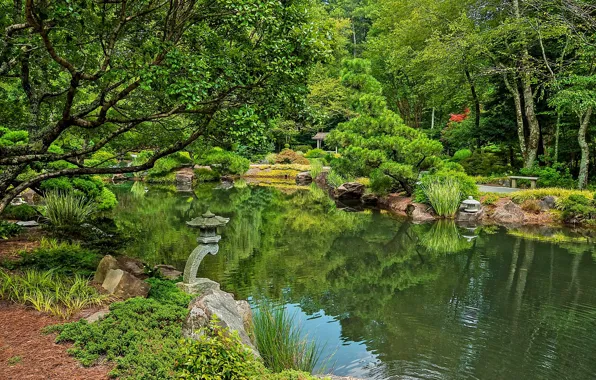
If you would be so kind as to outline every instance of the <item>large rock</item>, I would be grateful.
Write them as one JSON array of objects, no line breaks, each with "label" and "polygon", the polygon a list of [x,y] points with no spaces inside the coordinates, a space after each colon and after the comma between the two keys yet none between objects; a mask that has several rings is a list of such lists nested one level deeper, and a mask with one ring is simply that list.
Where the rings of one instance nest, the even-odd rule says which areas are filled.
[{"label": "large rock", "polygon": [[94,276],[93,282],[99,284],[103,283],[109,270],[120,269],[129,273],[140,279],[144,279],[148,277],[143,262],[137,259],[124,256],[120,256],[116,258],[110,255],[105,255],[102,259],[99,264]]},{"label": "large rock", "polygon": [[106,277],[108,271],[112,269],[120,269],[119,263],[112,255],[107,255],[103,257],[98,266],[94,276],[93,282],[99,284],[103,284]]},{"label": "large rock", "polygon": [[167,279],[171,280],[175,280],[179,278],[183,273],[179,271],[174,267],[170,265],[165,265],[161,264],[154,267],[154,271],[158,272],[161,276]]},{"label": "large rock", "polygon": [[194,177],[194,171],[190,168],[185,168],[178,170],[176,173],[176,183],[179,184],[192,184]]},{"label": "large rock", "polygon": [[493,221],[499,224],[510,225],[518,225],[524,223],[524,211],[521,209],[522,208],[509,199],[504,201],[500,201],[495,204],[496,207],[492,213],[491,217]]},{"label": "large rock", "polygon": [[335,197],[339,199],[360,199],[365,192],[365,185],[355,182],[349,182],[341,185],[335,191]]},{"label": "large rock", "polygon": [[367,193],[362,196],[361,199],[362,204],[366,205],[367,206],[377,206],[379,200],[377,196],[371,193]]},{"label": "large rock", "polygon": [[119,269],[111,269],[107,271],[106,277],[101,286],[109,293],[122,299],[126,299],[136,297],[146,297],[148,294],[151,286],[146,282],[139,279],[129,273]]},{"label": "large rock", "polygon": [[313,181],[313,179],[310,173],[308,172],[302,172],[298,174],[297,175],[295,180],[297,185],[302,186],[310,185]]},{"label": "large rock", "polygon": [[214,316],[217,316],[219,325],[232,331],[237,331],[242,342],[252,350],[256,357],[258,353],[245,328],[245,324],[248,319],[247,314],[250,309],[245,301],[236,302],[231,294],[215,289],[209,289],[198,297],[192,300],[189,306],[189,314],[183,326],[183,336],[187,338],[195,339],[200,336],[200,329],[209,325]]},{"label": "large rock", "polygon": [[460,210],[457,214],[456,219],[456,221],[466,223],[475,223],[481,221],[484,217],[485,214],[483,209],[481,209],[481,211],[473,213]]},{"label": "large rock", "polygon": [[433,221],[437,219],[432,212],[432,208],[427,205],[419,203],[414,203],[414,202],[407,205],[406,210],[406,214],[411,218],[413,222],[419,223]]},{"label": "large rock", "polygon": [[201,294],[205,293],[210,290],[215,290],[220,291],[220,284],[216,282],[206,278],[196,278],[192,283],[188,283],[180,282],[176,284],[179,289],[184,292],[188,294]]},{"label": "large rock", "polygon": [[546,211],[557,208],[556,207],[556,198],[552,196],[546,196],[540,200],[539,205],[541,211]]}]

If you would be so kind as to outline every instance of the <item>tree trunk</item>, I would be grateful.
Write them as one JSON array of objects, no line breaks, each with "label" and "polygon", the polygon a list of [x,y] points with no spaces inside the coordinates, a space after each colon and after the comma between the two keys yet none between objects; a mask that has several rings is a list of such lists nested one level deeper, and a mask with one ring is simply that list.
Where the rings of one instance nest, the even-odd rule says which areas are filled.
[{"label": "tree trunk", "polygon": [[578,134],[578,140],[580,147],[581,153],[580,172],[579,170],[578,185],[579,189],[583,189],[587,186],[588,182],[589,160],[589,148],[588,144],[586,140],[587,129],[589,124],[592,112],[592,108],[591,106],[581,118],[580,116],[580,128]]},{"label": "tree trunk", "polygon": [[535,105],[530,77],[529,73],[524,73],[522,77],[523,97],[524,95],[525,114],[529,128],[529,136],[526,149],[526,156],[524,162],[524,168],[531,168],[535,162],[539,145],[540,135],[540,128],[535,109]]},{"label": "tree trunk", "polygon": [[509,79],[507,74],[504,74],[504,78],[505,84],[508,89],[512,95],[514,102],[516,114],[517,131],[519,142],[520,148],[524,162],[526,161],[527,157],[527,153],[525,132],[521,96],[517,85],[517,81],[514,77],[514,84],[510,83]]},{"label": "tree trunk", "polygon": [[478,136],[477,141],[477,147],[480,148],[481,146],[481,141],[479,136],[480,130],[481,105],[478,97],[474,82],[472,79],[470,72],[466,68],[465,73],[468,83],[470,87],[471,93],[475,106],[475,132]]}]

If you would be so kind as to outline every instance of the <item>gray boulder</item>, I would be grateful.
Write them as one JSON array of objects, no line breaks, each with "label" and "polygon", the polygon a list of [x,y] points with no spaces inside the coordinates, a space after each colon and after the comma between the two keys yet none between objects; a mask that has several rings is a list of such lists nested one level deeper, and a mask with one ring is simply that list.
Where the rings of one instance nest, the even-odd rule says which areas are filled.
[{"label": "gray boulder", "polygon": [[214,289],[209,289],[198,297],[192,300],[189,306],[189,314],[183,326],[183,336],[187,338],[196,339],[201,335],[200,329],[209,325],[215,315],[218,319],[218,323],[222,328],[226,328],[230,331],[237,331],[243,344],[250,348],[255,356],[259,357],[258,352],[248,334],[245,327],[250,320],[248,316],[250,309],[246,301],[235,301],[232,295],[223,291]]},{"label": "gray boulder", "polygon": [[540,200],[539,204],[541,211],[546,211],[557,208],[556,207],[556,198],[552,196],[546,196]]},{"label": "gray boulder", "polygon": [[365,185],[355,182],[349,182],[343,184],[336,189],[335,194],[336,198],[341,199],[361,199],[365,192]]},{"label": "gray boulder", "polygon": [[406,212],[407,216],[411,218],[412,221],[418,223],[422,223],[437,220],[432,211],[432,208],[426,205],[419,203],[409,203],[406,208]]},{"label": "gray boulder", "polygon": [[103,284],[106,277],[108,271],[112,269],[119,269],[120,267],[117,260],[111,255],[105,255],[101,260],[95,273],[94,277],[93,282],[99,284]]},{"label": "gray boulder", "polygon": [[105,279],[102,284],[102,287],[109,293],[121,299],[126,299],[136,297],[145,297],[149,294],[150,286],[148,283],[137,278],[131,274],[120,269],[111,269],[107,271]]},{"label": "gray boulder", "polygon": [[180,290],[188,294],[202,294],[210,290],[215,290],[220,291],[220,284],[216,282],[206,278],[198,278],[191,283],[178,282],[176,285]]},{"label": "gray boulder", "polygon": [[305,186],[309,185],[313,182],[313,178],[309,172],[302,172],[298,174],[297,173],[295,181],[297,185],[301,186]]},{"label": "gray boulder", "polygon": [[371,193],[366,193],[368,194],[364,194],[361,198],[361,201],[364,205],[369,206],[377,206],[379,200],[377,196]]},{"label": "gray boulder", "polygon": [[501,204],[497,203],[497,206],[493,212],[491,217],[495,222],[499,224],[510,225],[518,225],[523,223],[525,215],[521,207],[514,203],[514,202],[510,200]]}]

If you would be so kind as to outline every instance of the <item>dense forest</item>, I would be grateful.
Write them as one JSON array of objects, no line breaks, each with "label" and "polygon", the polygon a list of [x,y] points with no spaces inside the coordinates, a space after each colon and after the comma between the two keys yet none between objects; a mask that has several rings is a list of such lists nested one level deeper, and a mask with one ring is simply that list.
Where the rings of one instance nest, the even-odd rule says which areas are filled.
[{"label": "dense forest", "polygon": [[452,158],[471,175],[494,176],[512,174],[539,175],[555,186],[587,188],[593,176],[596,145],[592,115],[596,102],[596,6],[590,0],[382,0],[374,1],[252,0],[230,1],[158,0],[62,1],[4,0],[0,1],[0,211],[27,187],[38,190],[73,187],[72,178],[79,177],[78,188],[97,187],[90,175],[141,172],[184,150],[193,161],[217,146],[258,163],[269,153],[288,148],[303,152],[314,147],[313,134],[331,131],[324,143],[325,150],[339,152],[329,163],[341,175],[370,177],[373,189],[411,192],[420,172],[436,169]]}]

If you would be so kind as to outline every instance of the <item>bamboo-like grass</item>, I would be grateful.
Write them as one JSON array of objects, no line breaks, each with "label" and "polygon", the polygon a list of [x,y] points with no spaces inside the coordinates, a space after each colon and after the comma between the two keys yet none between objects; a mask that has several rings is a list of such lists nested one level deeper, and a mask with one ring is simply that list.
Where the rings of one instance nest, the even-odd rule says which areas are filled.
[{"label": "bamboo-like grass", "polygon": [[297,370],[312,373],[321,358],[322,348],[314,341],[310,341],[304,336],[302,328],[296,324],[295,314],[290,314],[284,306],[275,306],[268,302],[262,302],[254,316],[254,334],[258,350],[262,357],[266,367],[275,372],[281,372],[285,370]]},{"label": "bamboo-like grass", "polygon": [[94,203],[84,197],[70,192],[51,191],[45,194],[46,216],[52,225],[58,227],[62,227],[72,225],[79,225],[85,223],[88,219],[96,210]]},{"label": "bamboo-like grass", "polygon": [[461,204],[462,194],[461,187],[458,181],[451,178],[431,178],[419,185],[437,215],[446,218],[453,218],[457,212]]},{"label": "bamboo-like grass", "polygon": [[88,280],[84,277],[77,275],[73,277],[60,276],[50,271],[28,270],[22,273],[10,273],[0,270],[0,298],[21,304],[31,306],[37,310],[48,313],[66,319],[88,307],[101,305],[108,300],[109,296],[100,294],[96,289],[89,285]]}]

